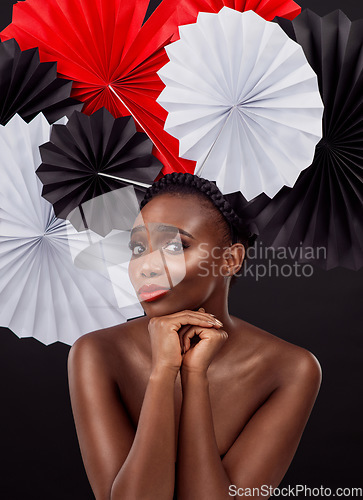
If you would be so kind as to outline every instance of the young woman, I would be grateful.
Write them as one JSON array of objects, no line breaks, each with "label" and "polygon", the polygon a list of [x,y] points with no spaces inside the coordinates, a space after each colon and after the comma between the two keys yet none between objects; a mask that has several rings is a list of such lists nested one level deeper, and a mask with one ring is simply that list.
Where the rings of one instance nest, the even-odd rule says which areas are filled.
[{"label": "young woman", "polygon": [[321,377],[320,365],[311,353],[229,314],[228,295],[231,279],[241,268],[248,245],[253,239],[246,227],[214,184],[191,174],[167,174],[148,189],[131,233],[132,256],[129,267],[130,278],[147,315],[115,327],[83,335],[71,348],[68,363],[70,393],[77,434],[87,475],[97,500],[222,500],[235,496],[238,488],[261,488],[261,495],[255,490],[254,498],[267,498],[266,490],[278,486],[291,463],[320,387]]}]

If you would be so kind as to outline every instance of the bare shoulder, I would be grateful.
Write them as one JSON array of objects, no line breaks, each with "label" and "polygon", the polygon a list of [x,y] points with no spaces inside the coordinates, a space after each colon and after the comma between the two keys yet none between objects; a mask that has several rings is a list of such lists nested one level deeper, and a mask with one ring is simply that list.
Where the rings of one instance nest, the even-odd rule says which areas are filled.
[{"label": "bare shoulder", "polygon": [[239,319],[238,324],[242,331],[241,342],[245,342],[250,352],[250,356],[254,357],[260,366],[276,379],[276,386],[296,384],[302,383],[310,385],[312,390],[316,390],[320,387],[322,376],[322,371],[320,363],[314,354],[308,350],[304,348],[282,339],[256,326]]},{"label": "bare shoulder", "polygon": [[107,328],[90,332],[79,337],[73,345],[71,351],[82,349],[86,346],[97,345],[100,347],[103,346],[104,348],[111,347],[115,347],[115,345],[121,337],[125,339],[131,336],[134,330],[138,328],[141,325],[145,323],[146,319],[144,316],[139,318],[133,319],[123,323]]},{"label": "bare shoulder", "polygon": [[116,361],[122,349],[126,349],[130,342],[134,336],[133,334],[140,326],[144,325],[146,321],[145,317],[140,317],[115,326],[95,331],[85,334],[77,339],[70,349],[68,359],[68,371],[86,368],[91,370],[96,367],[110,370],[114,360]]}]

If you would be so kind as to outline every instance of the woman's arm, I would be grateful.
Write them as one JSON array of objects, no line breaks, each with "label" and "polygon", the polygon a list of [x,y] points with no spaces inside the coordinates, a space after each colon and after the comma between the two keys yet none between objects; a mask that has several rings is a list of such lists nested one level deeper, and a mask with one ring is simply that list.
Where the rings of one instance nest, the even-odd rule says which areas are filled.
[{"label": "woman's arm", "polygon": [[165,367],[157,368],[151,373],[145,394],[137,428],[136,434],[120,399],[117,388],[106,373],[105,360],[99,345],[90,338],[81,338],[75,343],[70,352],[68,366],[71,401],[81,451],[88,478],[97,500],[160,499],[170,500],[173,496],[175,476],[175,429],[174,406],[174,385],[177,371]]},{"label": "woman's arm", "polygon": [[175,433],[174,398],[174,387],[177,371],[166,367],[162,367],[152,371],[146,390],[135,437],[129,453],[113,484],[111,492],[111,500],[142,499],[161,499],[169,500],[173,497],[175,478],[175,462],[176,456]]},{"label": "woman's arm", "polygon": [[[269,398],[255,413],[221,461],[215,438],[206,371],[190,371],[182,366],[183,400],[179,430],[177,485],[178,500],[220,500],[230,498],[229,487],[234,485],[238,488],[256,488],[266,485],[276,488],[285,474],[292,460],[319,390],[321,378],[320,366],[316,360],[308,351],[302,350],[286,375],[286,383],[274,391]],[[268,498],[264,492],[261,496],[255,494],[253,498]]]},{"label": "woman's arm", "polygon": [[182,368],[181,374],[183,397],[179,427],[177,474],[177,500],[201,500],[205,499],[212,500],[216,499],[221,500],[228,497],[228,490],[230,481],[221,461],[215,437],[209,393],[209,385],[206,372],[189,371]]}]

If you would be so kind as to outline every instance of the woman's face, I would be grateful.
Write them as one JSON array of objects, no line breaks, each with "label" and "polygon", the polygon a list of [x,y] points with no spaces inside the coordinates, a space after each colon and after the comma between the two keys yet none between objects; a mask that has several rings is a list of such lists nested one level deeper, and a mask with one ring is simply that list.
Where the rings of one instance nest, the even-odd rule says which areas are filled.
[{"label": "woman's face", "polygon": [[147,203],[140,213],[135,222],[131,233],[130,244],[132,255],[129,265],[129,274],[131,282],[146,313],[150,317],[168,314],[186,309],[195,309],[206,303],[213,294],[223,294],[227,285],[225,252],[220,228],[216,226],[216,220],[213,209],[208,211],[197,196],[187,195],[182,198],[177,195],[163,194],[157,196]]}]

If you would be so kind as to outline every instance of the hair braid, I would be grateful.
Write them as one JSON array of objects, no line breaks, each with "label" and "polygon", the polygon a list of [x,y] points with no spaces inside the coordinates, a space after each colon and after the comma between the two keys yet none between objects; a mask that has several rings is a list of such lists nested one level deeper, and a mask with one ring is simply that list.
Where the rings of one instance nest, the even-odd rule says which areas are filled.
[{"label": "hair braid", "polygon": [[208,198],[220,212],[230,226],[233,244],[240,239],[246,247],[252,246],[258,234],[252,232],[250,228],[238,215],[229,202],[223,195],[214,182],[189,173],[174,172],[166,175],[154,183],[147,189],[144,197],[140,205],[140,210],[155,196],[162,193],[201,194]]}]

